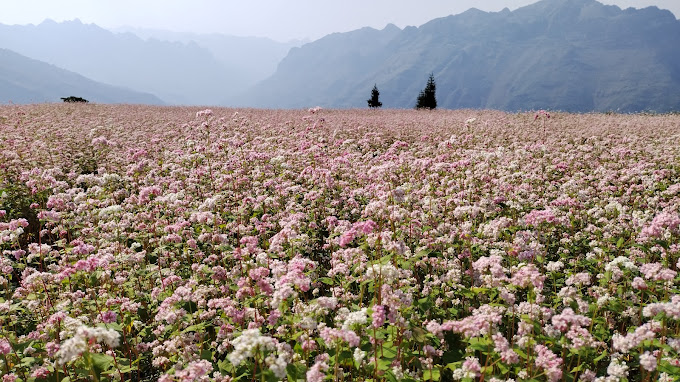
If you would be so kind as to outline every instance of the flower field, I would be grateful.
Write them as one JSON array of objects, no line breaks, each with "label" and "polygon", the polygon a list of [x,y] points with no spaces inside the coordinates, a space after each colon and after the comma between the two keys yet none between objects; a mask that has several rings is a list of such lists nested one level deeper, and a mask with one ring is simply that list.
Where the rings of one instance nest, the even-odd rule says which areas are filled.
[{"label": "flower field", "polygon": [[278,111],[63,104],[65,105],[0,106],[0,376],[6,381],[449,381],[680,381],[680,116],[541,113],[510,114],[496,111],[330,110]]}]

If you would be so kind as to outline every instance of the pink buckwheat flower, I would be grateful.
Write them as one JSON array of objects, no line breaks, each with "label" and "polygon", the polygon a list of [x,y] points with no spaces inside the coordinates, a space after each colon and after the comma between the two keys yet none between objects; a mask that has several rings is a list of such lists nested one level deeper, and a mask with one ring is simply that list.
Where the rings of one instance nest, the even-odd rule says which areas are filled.
[{"label": "pink buckwheat flower", "polygon": [[655,303],[649,304],[643,308],[643,316],[648,317],[653,317],[660,313],[665,313],[667,317],[671,318],[675,320],[680,320],[680,295],[674,295],[671,299],[671,301],[666,303]]},{"label": "pink buckwheat flower", "polygon": [[116,322],[117,318],[117,313],[113,311],[108,311],[101,313],[98,318],[104,323],[107,323],[105,324]]},{"label": "pink buckwheat flower", "polygon": [[571,325],[580,326],[587,326],[591,324],[591,319],[581,315],[575,314],[571,308],[565,308],[561,314],[555,315],[552,318],[552,323],[554,327],[563,332],[567,331]]},{"label": "pink buckwheat flower", "polygon": [[647,351],[640,355],[640,366],[646,370],[650,372],[654,371],[657,367],[657,358],[651,353]]},{"label": "pink buckwheat flower", "polygon": [[663,236],[666,229],[672,233],[677,233],[680,226],[680,215],[676,213],[663,212],[654,217],[651,223],[643,228],[640,233],[638,240],[643,242],[650,239],[659,238]]},{"label": "pink buckwheat flower", "polygon": [[661,324],[655,320],[650,322],[646,323],[635,329],[635,331],[624,336],[616,333],[612,336],[612,348],[617,351],[625,354],[626,353],[640,345],[644,341],[654,339],[657,333],[661,331]]},{"label": "pink buckwheat flower", "polygon": [[373,328],[377,328],[382,327],[385,322],[386,317],[385,314],[385,310],[384,306],[380,305],[373,306],[372,322],[372,326]]},{"label": "pink buckwheat flower", "polygon": [[328,364],[325,362],[329,359],[327,354],[323,354],[322,356],[318,356],[316,361],[314,365],[307,371],[306,376],[308,382],[323,382],[325,376],[324,372],[329,368]]},{"label": "pink buckwheat flower", "polygon": [[555,354],[544,345],[539,344],[534,347],[534,350],[536,353],[535,365],[538,367],[543,369],[549,380],[553,382],[557,381],[562,378],[562,372],[561,367],[563,360]]},{"label": "pink buckwheat flower", "polygon": [[515,351],[510,348],[508,340],[500,333],[495,333],[492,337],[494,344],[494,350],[501,355],[501,360],[506,363],[513,364],[519,362],[519,355]]},{"label": "pink buckwheat flower", "polygon": [[635,277],[631,284],[632,287],[639,290],[644,290],[648,289],[648,286],[644,280],[640,277]]},{"label": "pink buckwheat flower", "polygon": [[210,109],[206,109],[204,110],[198,111],[196,114],[196,118],[200,118],[205,117],[205,118],[209,117],[213,115],[213,111]]},{"label": "pink buckwheat flower", "polygon": [[0,338],[0,354],[6,355],[7,354],[11,353],[12,349],[10,343],[6,339],[2,338],[1,340]]},{"label": "pink buckwheat flower", "polygon": [[527,214],[524,218],[526,224],[532,226],[538,226],[543,223],[548,223],[546,224],[555,223],[559,223],[559,220],[552,209],[547,209],[543,210],[534,210]]},{"label": "pink buckwheat flower", "polygon": [[191,362],[182,370],[176,371],[175,376],[177,378],[181,381],[204,381],[206,376],[213,370],[212,364],[206,360],[200,360]]},{"label": "pink buckwheat flower", "polygon": [[478,359],[475,357],[467,357],[462,366],[463,373],[465,378],[475,378],[481,376],[481,366]]},{"label": "pink buckwheat flower", "polygon": [[46,378],[50,375],[50,371],[45,367],[40,367],[36,369],[31,373],[31,377],[36,378]]}]

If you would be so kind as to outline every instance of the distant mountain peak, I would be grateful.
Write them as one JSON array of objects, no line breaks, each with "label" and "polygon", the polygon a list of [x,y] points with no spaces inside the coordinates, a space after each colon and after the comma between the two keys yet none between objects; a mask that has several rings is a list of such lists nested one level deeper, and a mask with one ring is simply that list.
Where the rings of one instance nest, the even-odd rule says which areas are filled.
[{"label": "distant mountain peak", "polygon": [[399,31],[402,29],[400,28],[394,24],[393,23],[389,23],[381,30],[386,31]]},{"label": "distant mountain peak", "polygon": [[556,4],[554,5],[580,7],[584,5],[599,4],[603,4],[595,0],[542,0],[537,3]]},{"label": "distant mountain peak", "polygon": [[473,14],[488,13],[484,11],[474,7],[472,7],[462,13],[460,14],[463,15],[469,14]]},{"label": "distant mountain peak", "polygon": [[281,43],[265,38],[247,38],[214,34],[192,34],[177,32],[151,31],[145,39],[134,33],[115,33],[94,24],[85,24],[79,19],[57,22],[48,18],[38,25],[0,25],[0,48],[5,48],[27,57],[54,65],[84,76],[93,80],[157,95],[168,103],[190,105],[231,105],[241,91],[272,74],[281,60],[296,43]]},{"label": "distant mountain peak", "polygon": [[294,50],[284,59],[273,76],[261,83],[246,96],[256,107],[304,107],[312,104],[327,107],[365,107],[365,100],[373,83],[378,85],[384,107],[406,108],[413,107],[426,75],[433,73],[437,81],[437,102],[443,108],[486,108],[508,110],[554,109],[569,111],[659,111],[680,110],[680,52],[667,48],[680,42],[680,21],[668,18],[669,12],[654,8],[621,10],[618,6],[605,5],[595,0],[543,0],[513,11],[487,12],[472,8],[460,14],[435,19],[418,27],[407,27],[387,39],[379,33],[340,33]]},{"label": "distant mountain peak", "polygon": [[85,25],[79,18],[75,18],[71,20],[66,20],[59,22],[54,20],[50,18],[46,18],[39,24],[37,25],[39,26],[48,25],[46,26],[61,25]]},{"label": "distant mountain peak", "polygon": [[54,20],[49,18],[47,18],[42,21],[42,22],[37,25],[40,26],[46,26],[55,25],[59,24]]},{"label": "distant mountain peak", "polygon": [[164,104],[161,100],[153,95],[121,88],[97,82],[70,71],[65,70],[53,65],[26,57],[7,49],[0,48],[0,104],[9,102],[18,103],[30,103],[59,102],[62,97],[74,96],[81,97],[97,103],[131,103]]}]

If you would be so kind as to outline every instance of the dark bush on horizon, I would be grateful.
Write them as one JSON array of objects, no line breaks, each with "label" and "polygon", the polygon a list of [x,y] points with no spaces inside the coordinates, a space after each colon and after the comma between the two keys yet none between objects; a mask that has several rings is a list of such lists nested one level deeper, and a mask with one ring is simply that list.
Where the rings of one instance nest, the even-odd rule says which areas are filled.
[{"label": "dark bush on horizon", "polygon": [[63,102],[72,103],[87,103],[90,101],[80,97],[70,96],[68,97],[62,97]]}]

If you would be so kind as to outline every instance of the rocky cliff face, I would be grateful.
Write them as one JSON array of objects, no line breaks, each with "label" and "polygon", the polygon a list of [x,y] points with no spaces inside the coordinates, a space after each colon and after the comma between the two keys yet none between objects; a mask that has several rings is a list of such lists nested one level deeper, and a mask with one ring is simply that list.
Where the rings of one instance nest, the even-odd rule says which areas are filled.
[{"label": "rocky cliff face", "polygon": [[373,85],[377,82],[384,107],[412,108],[431,71],[436,76],[438,105],[444,108],[486,108],[507,110],[554,109],[569,111],[667,111],[680,109],[680,52],[669,48],[680,42],[680,22],[670,12],[653,7],[637,10],[604,5],[594,0],[545,0],[516,10],[489,13],[473,9],[458,15],[437,19],[418,27],[398,28],[392,25],[382,30],[366,28],[351,32],[331,35],[291,51],[273,76],[254,87],[243,99],[245,104],[264,107],[304,107],[317,104],[328,107],[363,107]]}]

